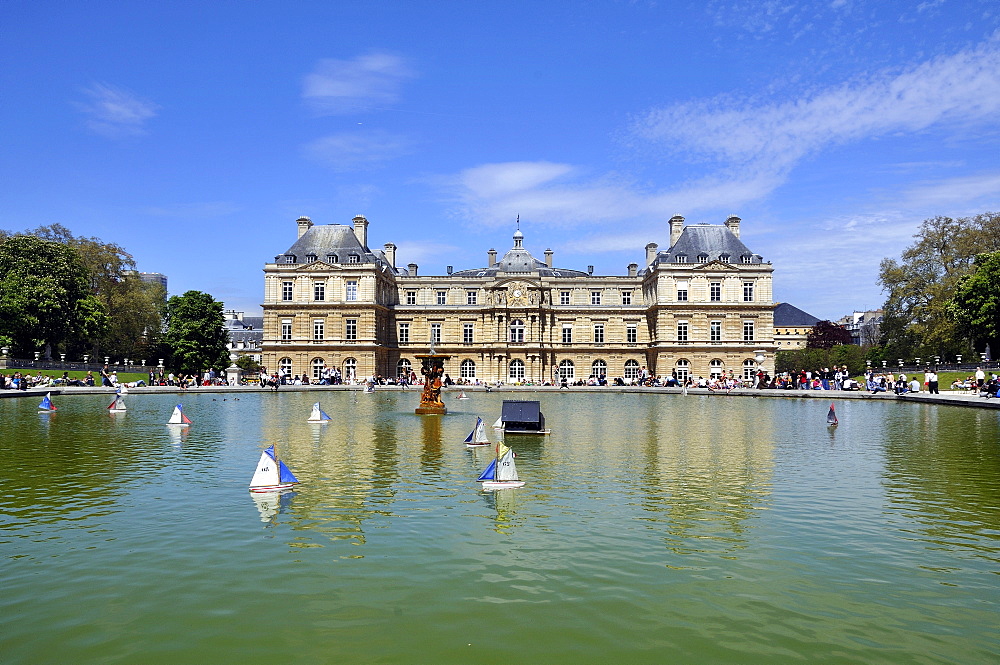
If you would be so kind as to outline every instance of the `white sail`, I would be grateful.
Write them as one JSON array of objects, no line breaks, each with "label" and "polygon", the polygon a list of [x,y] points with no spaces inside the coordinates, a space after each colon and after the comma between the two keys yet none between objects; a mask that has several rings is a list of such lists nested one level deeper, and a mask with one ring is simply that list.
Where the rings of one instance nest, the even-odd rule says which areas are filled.
[{"label": "white sail", "polygon": [[308,422],[321,423],[331,421],[330,417],[321,409],[319,401],[313,405]]},{"label": "white sail", "polygon": [[496,473],[496,481],[517,481],[519,480],[514,458],[514,454],[512,450],[508,449],[506,453],[500,459],[497,464]]},{"label": "white sail", "polygon": [[262,453],[256,469],[250,484],[250,488],[261,487],[274,487],[279,485],[279,469],[278,464],[274,458],[272,458],[269,452],[265,449]]},{"label": "white sail", "polygon": [[496,429],[503,429],[504,425],[503,423],[502,416],[500,416],[494,423],[492,427]]},{"label": "white sail", "polygon": [[485,429],[485,425],[480,418],[477,422],[476,430],[475,431],[474,442],[480,444],[489,444],[490,442],[486,434]]},{"label": "white sail", "polygon": [[167,424],[172,425],[178,425],[185,426],[190,425],[191,421],[182,413],[182,405],[176,405],[172,414]]}]

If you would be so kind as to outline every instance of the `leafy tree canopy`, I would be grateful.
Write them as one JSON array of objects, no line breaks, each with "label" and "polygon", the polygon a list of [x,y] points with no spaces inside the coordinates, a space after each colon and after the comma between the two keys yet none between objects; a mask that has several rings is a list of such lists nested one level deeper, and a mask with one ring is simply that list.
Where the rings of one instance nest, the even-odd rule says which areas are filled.
[{"label": "leafy tree canopy", "polygon": [[807,348],[828,349],[838,345],[851,344],[852,340],[850,333],[840,325],[833,323],[828,320],[817,322],[813,327],[807,337]]},{"label": "leafy tree canopy", "polygon": [[216,301],[210,294],[192,290],[180,296],[173,296],[167,302],[167,332],[164,340],[171,352],[173,366],[184,373],[199,373],[212,368],[221,370],[229,365],[228,336],[224,328],[223,303]]},{"label": "leafy tree canopy", "polygon": [[976,258],[974,272],[960,279],[948,308],[949,312],[954,316],[957,329],[963,334],[979,343],[979,348],[984,348],[987,343],[995,352],[1000,349],[1000,251],[980,255]]}]

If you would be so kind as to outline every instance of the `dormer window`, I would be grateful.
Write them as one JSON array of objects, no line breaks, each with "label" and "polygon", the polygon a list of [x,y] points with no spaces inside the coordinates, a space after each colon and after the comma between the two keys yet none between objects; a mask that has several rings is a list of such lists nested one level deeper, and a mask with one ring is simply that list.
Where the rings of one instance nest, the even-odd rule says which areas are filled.
[{"label": "dormer window", "polygon": [[747,264],[751,264],[752,262],[752,255],[742,255],[742,263]]},{"label": "dormer window", "polygon": [[338,258],[337,254],[331,253],[326,255],[327,262],[332,264],[337,263],[339,259]]},{"label": "dormer window", "polygon": [[675,263],[687,263],[687,258],[686,254],[677,254],[675,257]]},{"label": "dormer window", "polygon": [[307,254],[305,258],[306,258],[306,263],[309,264],[309,263],[313,263],[317,260],[317,256],[314,254]]},{"label": "dormer window", "polygon": [[348,263],[358,263],[360,262],[360,258],[358,255],[354,254],[350,254],[348,257]]},{"label": "dormer window", "polygon": [[728,254],[720,254],[720,259],[722,262],[729,263],[730,259],[730,255]]},{"label": "dormer window", "polygon": [[704,263],[708,262],[709,258],[707,254],[702,254],[698,255],[698,262],[700,263]]},{"label": "dormer window", "polygon": [[290,255],[285,255],[285,263],[292,264],[296,263],[296,256],[294,255],[288,254]]}]

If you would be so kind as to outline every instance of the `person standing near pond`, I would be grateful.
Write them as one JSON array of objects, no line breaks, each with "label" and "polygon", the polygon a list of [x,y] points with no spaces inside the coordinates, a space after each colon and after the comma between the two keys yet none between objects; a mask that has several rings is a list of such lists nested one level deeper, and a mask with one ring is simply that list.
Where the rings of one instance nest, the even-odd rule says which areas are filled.
[{"label": "person standing near pond", "polygon": [[113,386],[109,372],[109,367],[106,363],[100,371],[102,386],[109,387],[113,387]]},{"label": "person standing near pond", "polygon": [[975,376],[977,387],[981,390],[985,382],[985,373],[981,367],[977,367],[976,371]]},{"label": "person standing near pond", "polygon": [[925,374],[925,382],[927,385],[929,394],[939,394],[939,383],[938,376],[935,370],[929,369]]}]

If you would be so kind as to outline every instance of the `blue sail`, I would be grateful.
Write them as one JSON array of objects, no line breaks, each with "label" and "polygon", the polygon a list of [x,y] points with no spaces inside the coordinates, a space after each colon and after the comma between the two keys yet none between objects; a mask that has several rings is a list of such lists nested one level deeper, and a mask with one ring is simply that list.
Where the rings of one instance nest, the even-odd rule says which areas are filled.
[{"label": "blue sail", "polygon": [[283,461],[279,461],[279,479],[281,483],[297,483],[299,482],[292,472],[288,468]]},{"label": "blue sail", "polygon": [[480,476],[477,481],[495,480],[496,476],[496,464],[497,460],[494,458],[489,465]]},{"label": "blue sail", "polygon": [[463,443],[473,443],[474,439],[477,430],[478,430],[479,426],[482,421],[480,417],[477,417],[477,422],[473,429]]},{"label": "blue sail", "polygon": [[330,416],[320,409],[321,419],[323,420],[331,420]]},{"label": "blue sail", "polygon": [[46,394],[39,406],[39,409],[49,411],[55,410],[51,401],[49,394]]}]

